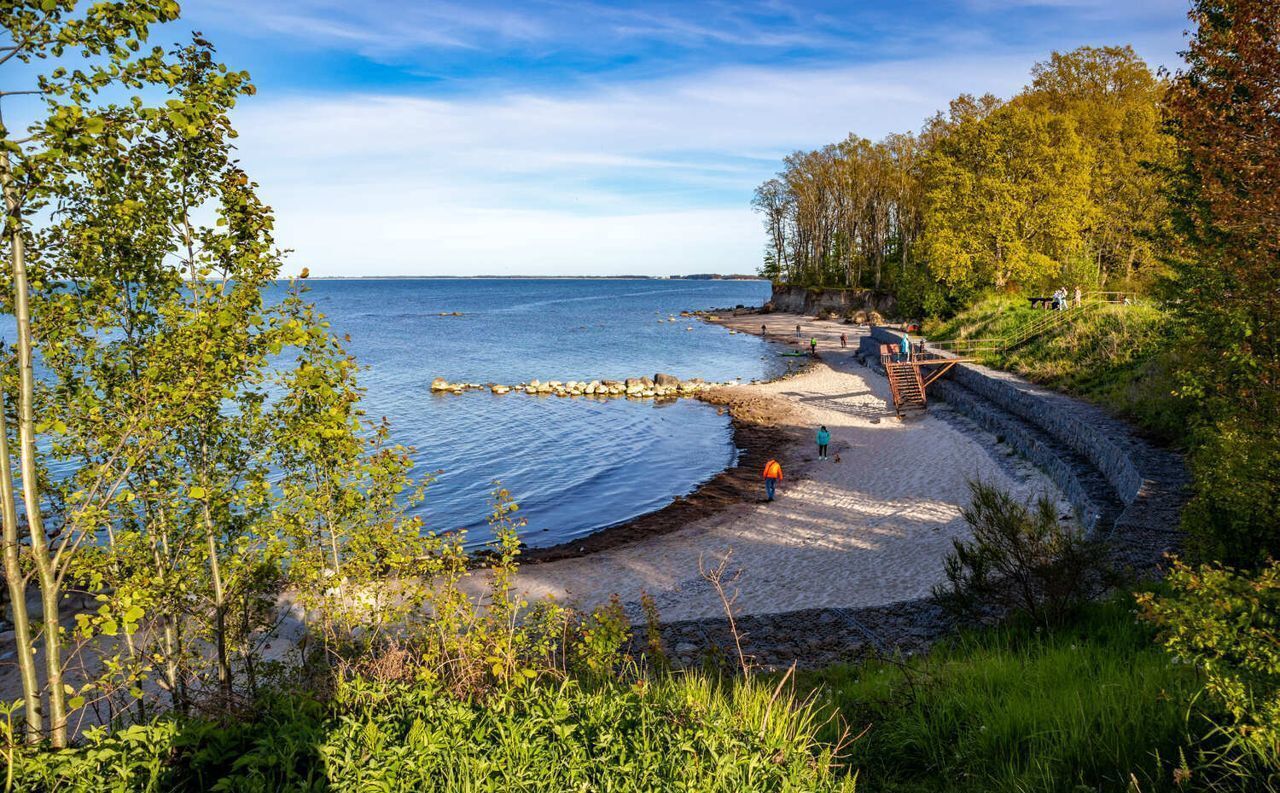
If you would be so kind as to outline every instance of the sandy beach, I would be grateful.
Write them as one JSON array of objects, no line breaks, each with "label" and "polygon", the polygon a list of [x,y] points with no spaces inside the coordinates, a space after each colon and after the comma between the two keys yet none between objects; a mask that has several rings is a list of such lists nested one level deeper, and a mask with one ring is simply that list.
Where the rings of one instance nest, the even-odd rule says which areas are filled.
[{"label": "sandy beach", "polygon": [[[953,539],[967,533],[959,510],[968,498],[967,482],[975,478],[994,483],[1023,499],[1046,492],[1067,506],[1050,480],[990,439],[945,419],[946,406],[936,406],[923,416],[900,421],[894,416],[886,381],[854,358],[858,338],[867,328],[785,314],[749,314],[716,320],[730,330],[759,334],[766,323],[771,337],[807,348],[810,337],[819,338],[819,358],[806,372],[774,382],[730,388],[718,400],[752,410],[772,423],[785,478],[775,502],[765,502],[763,486],[684,525],[649,538],[634,532],[622,542],[584,555],[525,564],[516,585],[530,597],[550,597],[588,609],[615,594],[633,605],[644,591],[653,596],[665,621],[721,616],[724,609],[712,587],[699,575],[699,561],[712,566],[731,553],[729,570],[736,573],[736,607],[742,614],[766,614],[814,608],[871,606],[924,596],[942,577],[942,563]],[[819,461],[813,439],[819,424],[831,431],[830,460]],[[661,469],[635,473],[659,481]],[[849,334],[848,349],[839,347],[840,333]]]}]

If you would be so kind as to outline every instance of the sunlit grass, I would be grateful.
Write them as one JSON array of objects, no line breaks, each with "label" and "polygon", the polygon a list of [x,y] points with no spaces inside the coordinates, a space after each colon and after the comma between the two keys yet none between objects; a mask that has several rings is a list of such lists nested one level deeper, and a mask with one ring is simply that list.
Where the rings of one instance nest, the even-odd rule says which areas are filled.
[{"label": "sunlit grass", "polygon": [[1049,632],[1012,627],[967,634],[925,656],[905,662],[836,667],[804,677],[803,682],[825,692],[822,701],[838,709],[854,729],[867,731],[851,750],[847,761],[880,791],[1036,791],[1129,790],[1134,778],[1142,791],[1174,789],[1173,773],[1186,740],[1186,708],[1200,685],[1195,675],[1153,644],[1148,630],[1135,622],[1130,600],[1124,598],[1088,609],[1078,624]]},{"label": "sunlit grass", "polygon": [[[978,356],[983,363],[1014,372],[1034,382],[1082,397],[1134,422],[1162,440],[1176,443],[1183,438],[1187,408],[1174,397],[1173,361],[1189,351],[1176,349],[1169,340],[1167,314],[1146,301],[1131,305],[1107,305],[1090,308],[1061,327],[1033,339],[1011,351]],[[1030,308],[1024,296],[999,294],[985,297],[954,318],[926,326],[926,336],[933,339],[1004,338],[1045,315],[1045,310]]]}]

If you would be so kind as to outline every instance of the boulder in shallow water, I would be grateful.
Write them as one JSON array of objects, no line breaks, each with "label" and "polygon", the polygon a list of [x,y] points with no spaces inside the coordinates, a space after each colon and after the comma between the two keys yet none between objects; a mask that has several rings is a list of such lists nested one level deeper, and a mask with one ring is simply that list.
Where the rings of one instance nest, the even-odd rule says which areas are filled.
[{"label": "boulder in shallow water", "polygon": [[678,386],[680,382],[679,379],[671,375],[663,373],[658,373],[653,376],[653,381],[656,386],[667,388]]},{"label": "boulder in shallow water", "polygon": [[496,395],[500,395],[509,393],[511,389],[508,386],[495,384],[491,386],[491,392]]},{"label": "boulder in shallow water", "polygon": [[445,391],[450,389],[450,383],[442,377],[436,377],[431,384],[431,390],[434,392]]},{"label": "boulder in shallow water", "polygon": [[637,394],[644,390],[645,386],[642,380],[634,378],[628,378],[625,382],[625,390],[627,394]]}]

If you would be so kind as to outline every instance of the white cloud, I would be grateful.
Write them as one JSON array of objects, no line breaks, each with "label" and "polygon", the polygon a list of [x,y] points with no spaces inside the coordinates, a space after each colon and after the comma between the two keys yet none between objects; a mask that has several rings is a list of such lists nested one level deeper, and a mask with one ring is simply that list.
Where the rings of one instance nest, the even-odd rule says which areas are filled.
[{"label": "white cloud", "polygon": [[291,257],[290,272],[308,265],[316,275],[389,274],[525,275],[671,274],[697,272],[754,272],[759,260],[757,220],[747,212],[714,209],[585,217],[529,209],[487,210],[415,202],[412,192],[382,194],[374,205],[357,208],[335,201],[303,213],[285,215],[277,231],[284,237],[323,241],[323,256],[310,244]]},{"label": "white cloud", "polygon": [[278,212],[281,243],[297,248],[296,262],[320,274],[366,274],[502,272],[675,272],[752,269],[758,261],[763,234],[748,205],[753,187],[776,170],[786,153],[839,140],[852,130],[871,138],[914,127],[960,91],[1011,93],[1020,87],[1034,56],[924,60],[822,70],[725,69],[685,78],[619,86],[606,84],[564,95],[524,93],[452,99],[365,95],[254,100],[237,113],[243,159]]},{"label": "white cloud", "polygon": [[248,31],[269,33],[341,48],[349,47],[362,54],[375,59],[416,49],[449,48],[475,49],[485,43],[538,41],[550,35],[543,23],[532,16],[503,8],[482,8],[471,4],[438,1],[408,3],[385,0],[363,0],[356,2],[341,0],[294,0],[288,3],[235,0],[209,0],[196,11],[223,20],[233,20]]}]

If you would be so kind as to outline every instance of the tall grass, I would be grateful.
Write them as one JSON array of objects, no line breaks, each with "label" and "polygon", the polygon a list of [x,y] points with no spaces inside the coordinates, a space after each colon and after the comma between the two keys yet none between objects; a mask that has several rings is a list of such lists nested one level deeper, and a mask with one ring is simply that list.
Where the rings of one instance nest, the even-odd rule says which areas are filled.
[{"label": "tall grass", "polygon": [[170,790],[337,791],[683,791],[739,793],[746,791],[854,791],[856,778],[837,766],[837,742],[819,745],[815,737],[824,726],[819,709],[775,687],[752,681],[732,683],[692,674],[665,674],[628,683],[611,680],[592,685],[569,680],[533,682],[477,699],[459,698],[426,683],[346,682],[328,704],[290,698],[278,700],[251,721],[229,725],[165,722],[90,739],[84,746],[68,752],[20,755],[12,766],[15,790],[116,791]]},{"label": "tall grass", "polygon": [[1136,622],[1131,600],[1125,598],[1087,608],[1079,623],[1050,631],[1014,626],[966,634],[922,657],[905,662],[834,667],[801,680],[823,692],[823,703],[837,709],[855,730],[866,728],[866,734],[853,744],[847,760],[881,791],[1155,791],[1177,789],[1174,781],[1187,733],[1186,707],[1201,686],[1195,674],[1153,644],[1151,631]]}]

